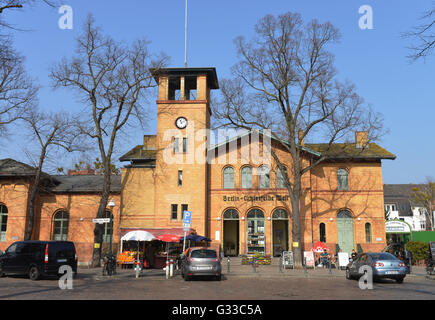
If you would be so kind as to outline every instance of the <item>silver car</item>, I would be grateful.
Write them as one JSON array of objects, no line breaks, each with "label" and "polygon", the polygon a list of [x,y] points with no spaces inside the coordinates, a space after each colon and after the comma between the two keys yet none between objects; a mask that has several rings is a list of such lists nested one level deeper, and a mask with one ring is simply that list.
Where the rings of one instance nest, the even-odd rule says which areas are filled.
[{"label": "silver car", "polygon": [[217,253],[214,249],[203,247],[195,247],[189,249],[184,257],[183,256],[181,271],[183,277],[187,282],[191,277],[199,275],[210,276],[214,276],[217,280],[221,280],[221,264],[220,259]]},{"label": "silver car", "polygon": [[382,278],[386,278],[395,279],[398,283],[402,283],[406,275],[407,269],[405,263],[390,253],[383,252],[381,253],[363,253],[359,255],[356,259],[348,264],[346,268],[346,278],[349,279],[360,278],[364,273],[364,268],[361,269],[361,267],[366,266],[371,267],[373,274],[374,280]]}]

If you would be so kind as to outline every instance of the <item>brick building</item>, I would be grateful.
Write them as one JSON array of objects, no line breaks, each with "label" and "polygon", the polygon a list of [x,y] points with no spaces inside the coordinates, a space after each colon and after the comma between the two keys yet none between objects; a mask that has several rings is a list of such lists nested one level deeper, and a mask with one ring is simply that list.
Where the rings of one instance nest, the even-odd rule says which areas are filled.
[{"label": "brick building", "polygon": [[[270,155],[271,148],[291,171],[291,157],[280,141],[273,138],[266,132],[246,132],[214,145],[210,130],[210,90],[219,89],[215,68],[169,68],[161,70],[152,70],[159,87],[157,102],[157,135],[146,135],[141,143],[119,159],[127,163],[122,170],[122,177],[115,176],[111,198],[115,201],[113,241],[118,246],[121,237],[129,231],[140,229],[156,234],[167,232],[182,234],[182,211],[192,211],[192,227],[196,233],[212,239],[211,246],[222,249],[226,255],[236,255],[256,251],[277,256],[282,250],[292,250],[290,200],[280,171]],[[367,142],[366,132],[356,132],[354,143],[337,144],[329,151],[333,156],[331,160],[325,161],[303,176],[303,196],[301,213],[304,249],[308,250],[320,239],[335,252],[337,245],[344,251],[350,251],[360,245],[363,250],[380,250],[386,245],[382,172],[381,160],[396,157],[376,144]],[[48,192],[41,194],[38,200],[34,239],[66,238],[79,244],[79,262],[89,262],[93,244],[93,219],[98,209],[98,194],[101,184],[97,175],[61,176],[49,177],[55,182]],[[1,220],[4,237],[0,241],[0,249],[4,249],[11,241],[22,239],[24,232],[26,200],[29,184],[25,174],[19,176],[17,167],[7,169],[15,174],[10,176],[0,162],[0,215],[7,216],[7,224]],[[326,151],[326,144],[303,144],[303,162],[309,163]],[[62,223],[68,223],[66,234],[62,232]]]}]

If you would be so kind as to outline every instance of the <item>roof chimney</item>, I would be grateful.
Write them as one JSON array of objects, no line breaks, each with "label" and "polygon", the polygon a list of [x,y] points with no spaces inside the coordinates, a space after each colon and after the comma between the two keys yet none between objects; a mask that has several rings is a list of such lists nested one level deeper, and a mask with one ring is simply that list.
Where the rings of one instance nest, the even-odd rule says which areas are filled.
[{"label": "roof chimney", "polygon": [[355,134],[355,147],[361,149],[365,148],[368,144],[368,132],[366,131],[356,131]]}]

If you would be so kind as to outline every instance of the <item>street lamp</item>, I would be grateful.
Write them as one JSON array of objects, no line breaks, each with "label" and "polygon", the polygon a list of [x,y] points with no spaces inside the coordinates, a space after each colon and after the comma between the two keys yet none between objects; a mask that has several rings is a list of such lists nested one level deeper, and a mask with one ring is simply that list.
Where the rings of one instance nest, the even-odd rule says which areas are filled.
[{"label": "street lamp", "polygon": [[108,203],[108,205],[110,209],[110,241],[109,254],[111,257],[112,253],[112,247],[113,229],[113,209],[115,205],[115,202],[112,200],[111,199]]}]

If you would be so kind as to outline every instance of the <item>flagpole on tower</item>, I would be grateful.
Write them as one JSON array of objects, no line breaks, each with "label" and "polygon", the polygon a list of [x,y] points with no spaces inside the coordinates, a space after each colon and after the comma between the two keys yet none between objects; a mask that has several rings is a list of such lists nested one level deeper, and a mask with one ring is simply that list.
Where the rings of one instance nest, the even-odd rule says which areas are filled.
[{"label": "flagpole on tower", "polygon": [[188,4],[188,0],[186,0],[185,9],[185,68],[187,68],[187,21],[188,15],[187,17]]}]

